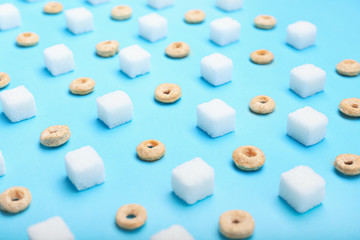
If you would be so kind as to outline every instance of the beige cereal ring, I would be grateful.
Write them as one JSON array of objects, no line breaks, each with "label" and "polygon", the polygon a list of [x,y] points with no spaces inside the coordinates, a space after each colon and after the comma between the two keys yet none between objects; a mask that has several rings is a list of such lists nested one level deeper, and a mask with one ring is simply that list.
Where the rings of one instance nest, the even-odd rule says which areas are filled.
[{"label": "beige cereal ring", "polygon": [[257,50],[251,53],[250,58],[252,62],[258,64],[263,65],[268,64],[272,62],[274,58],[274,56],[270,51],[263,49],[259,49],[261,50]]},{"label": "beige cereal ring", "polygon": [[200,23],[204,21],[206,16],[205,12],[199,9],[192,9],[185,13],[184,18],[187,23],[192,24],[196,24]]},{"label": "beige cereal ring", "polygon": [[19,34],[16,39],[16,42],[18,46],[25,47],[31,47],[37,45],[39,41],[39,37],[36,33],[30,32],[26,32]]},{"label": "beige cereal ring", "polygon": [[181,88],[177,84],[167,83],[163,83],[158,86],[155,91],[155,99],[160,102],[165,103],[172,103],[178,100],[179,100],[182,95]]},{"label": "beige cereal ring", "polygon": [[76,95],[85,95],[90,93],[93,92],[95,86],[95,82],[93,79],[86,77],[81,77],[72,81],[69,87],[69,88],[71,92],[72,93]]},{"label": "beige cereal ring", "polygon": [[0,89],[5,88],[10,82],[10,78],[8,74],[3,72],[0,72]]},{"label": "beige cereal ring", "polygon": [[40,141],[42,145],[49,147],[57,147],[62,145],[66,143],[69,139],[71,135],[70,128],[66,125],[54,125],[56,126],[51,126],[47,128],[41,133],[40,137]]},{"label": "beige cereal ring", "polygon": [[276,105],[274,101],[271,97],[263,95],[258,95],[260,96],[257,96],[252,99],[251,100],[249,106],[252,112],[259,114],[268,114],[273,112],[275,108]]},{"label": "beige cereal ring", "polygon": [[111,18],[115,20],[125,20],[130,18],[132,14],[132,8],[126,5],[119,5],[114,7],[111,12]]},{"label": "beige cereal ring", "polygon": [[264,165],[265,161],[265,156],[263,152],[258,148],[254,146],[248,145],[247,146],[243,146],[239,147],[233,151],[232,157],[234,162],[239,169],[246,171],[255,171],[259,169]]},{"label": "beige cereal ring", "polygon": [[359,75],[360,71],[360,63],[355,60],[351,59],[346,59],[337,64],[336,69],[339,74],[346,76],[355,76]]},{"label": "beige cereal ring", "polygon": [[119,52],[119,44],[117,41],[113,40],[106,40],[108,41],[103,41],[97,44],[96,47],[96,52],[98,56],[105,57],[111,57],[115,55],[115,54]]},{"label": "beige cereal ring", "polygon": [[49,14],[57,14],[61,12],[62,12],[63,8],[63,5],[59,2],[49,2],[45,4],[43,9],[44,13]]},{"label": "beige cereal ring", "polygon": [[360,174],[360,157],[359,155],[351,154],[342,154],[338,156],[337,156],[334,162],[334,165],[336,169],[345,175],[347,175],[352,176]]},{"label": "beige cereal ring", "polygon": [[7,212],[12,213],[17,213],[23,211],[28,207],[31,202],[32,198],[30,191],[27,188],[23,187],[11,187],[0,194],[0,209]]},{"label": "beige cereal ring", "polygon": [[343,113],[348,116],[355,117],[360,117],[360,99],[358,98],[347,98],[349,99],[344,99],[340,102],[339,106],[339,110]]},{"label": "beige cereal ring", "polygon": [[225,212],[220,216],[219,220],[219,224],[220,232],[226,237],[230,239],[244,239],[249,237],[253,234],[255,226],[255,222],[253,218],[248,212],[241,210],[230,210],[226,212]]},{"label": "beige cereal ring", "polygon": [[164,144],[157,140],[151,139],[152,140],[147,140],[142,142],[137,146],[136,150],[138,155],[140,159],[147,161],[154,161],[158,160],[163,157],[165,153],[165,149],[166,149]]},{"label": "beige cereal ring", "polygon": [[189,45],[184,42],[174,42],[167,46],[167,47],[165,50],[167,56],[171,58],[183,58],[189,55],[190,49]]},{"label": "beige cereal ring", "polygon": [[273,16],[267,15],[259,15],[254,19],[254,23],[257,28],[262,29],[271,29],[275,27],[277,21],[276,20]]},{"label": "beige cereal ring", "polygon": [[138,204],[127,204],[129,205],[124,205],[119,208],[116,214],[116,222],[119,227],[125,229],[129,230],[133,230],[138,228],[144,225],[147,219],[147,214],[146,209],[142,206]]}]

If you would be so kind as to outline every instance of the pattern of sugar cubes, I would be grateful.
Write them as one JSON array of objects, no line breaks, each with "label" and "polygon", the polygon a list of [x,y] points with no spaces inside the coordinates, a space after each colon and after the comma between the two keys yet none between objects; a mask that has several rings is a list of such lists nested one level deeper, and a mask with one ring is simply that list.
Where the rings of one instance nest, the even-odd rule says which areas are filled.
[{"label": "pattern of sugar cubes", "polygon": [[29,240],[50,240],[48,239],[57,240],[75,240],[74,236],[67,225],[63,220],[61,217],[56,216],[48,219],[42,222],[40,222],[31,226],[27,228],[28,236]]},{"label": "pattern of sugar cubes", "polygon": [[6,171],[4,158],[1,151],[0,152],[0,176],[2,176],[6,174]]},{"label": "pattern of sugar cubes", "polygon": [[74,70],[75,66],[75,63],[72,51],[66,46],[63,44],[57,44],[44,50],[44,59],[46,68],[48,69],[53,76],[57,76]]},{"label": "pattern of sugar cubes", "polygon": [[223,10],[228,11],[232,11],[237,10],[242,8],[243,4],[243,0],[217,0],[216,2],[216,6]]},{"label": "pattern of sugar cubes", "polygon": [[299,213],[303,213],[322,203],[325,197],[325,180],[319,175],[313,171],[310,167],[306,166],[297,166],[291,170],[286,172],[281,175],[279,190],[279,194],[281,198],[282,198]]},{"label": "pattern of sugar cubes", "polygon": [[0,4],[0,30],[7,30],[12,29],[21,25],[21,18],[19,10],[12,4],[8,3],[4,3],[6,4]]},{"label": "pattern of sugar cubes", "polygon": [[232,77],[233,65],[233,63],[231,59],[219,53],[214,53],[214,54],[207,56],[203,57],[201,61],[201,76],[211,84],[215,86],[218,86],[226,83],[231,81]]},{"label": "pattern of sugar cubes", "polygon": [[317,32],[317,27],[313,24],[309,22],[305,21],[299,21],[289,25],[287,28],[287,36],[286,41],[287,43],[295,48],[300,50],[306,48],[315,44]]},{"label": "pattern of sugar cubes", "polygon": [[94,5],[101,4],[106,2],[110,2],[110,0],[87,0],[88,2]]},{"label": "pattern of sugar cubes", "polygon": [[65,11],[65,13],[67,28],[74,34],[80,34],[88,32],[94,30],[94,19],[92,14],[90,11],[83,7],[78,7],[80,8],[76,8],[70,9]]},{"label": "pattern of sugar cubes", "polygon": [[20,86],[10,90],[5,90],[0,93],[0,98],[2,109],[4,113],[11,122],[17,122],[34,117],[36,114],[36,105],[35,100],[33,96],[29,90],[24,86]]},{"label": "pattern of sugar cubes", "polygon": [[210,40],[219,45],[222,46],[229,44],[238,40],[240,35],[240,30],[241,26],[240,23],[233,19],[229,17],[226,17],[214,20],[210,23]]},{"label": "pattern of sugar cubes", "polygon": [[314,145],[319,142],[325,137],[326,133],[326,129],[328,122],[328,118],[323,114],[308,106],[299,109],[292,113],[288,114],[287,127],[287,134],[299,142],[306,146]]},{"label": "pattern of sugar cubes", "polygon": [[139,31],[139,35],[148,40],[151,42],[153,42],[157,41],[166,37],[167,33],[167,19],[155,13],[151,13],[151,14],[144,16],[140,17],[138,20]]},{"label": "pattern of sugar cubes", "polygon": [[121,91],[115,91],[110,93],[109,93],[97,98],[96,103],[97,101],[97,112],[98,118],[106,124],[109,128],[113,128],[120,125],[130,121],[133,115],[133,104],[129,96],[125,92]]},{"label": "pattern of sugar cubes", "polygon": [[152,8],[159,9],[171,6],[174,4],[174,0],[148,0],[148,5],[152,7]]},{"label": "pattern of sugar cubes", "polygon": [[151,67],[151,54],[139,46],[137,45],[133,45],[122,49],[119,53],[120,68],[125,74],[131,78],[135,78],[137,76],[145,74],[149,72]]},{"label": "pattern of sugar cubes", "polygon": [[172,179],[171,177],[172,188],[175,194],[189,204],[193,204],[200,200],[205,198],[213,194],[214,190],[214,177],[215,177],[213,168],[204,161],[201,158],[197,157],[176,167],[176,168],[172,170]]},{"label": "pattern of sugar cubes", "polygon": [[65,164],[66,170],[68,177],[77,189],[77,190],[81,191],[102,183],[105,181],[105,171],[103,161],[96,151],[90,146],[86,146],[76,150],[68,152],[65,157]]},{"label": "pattern of sugar cubes", "polygon": [[213,138],[225,135],[226,134],[235,131],[236,111],[231,107],[221,100],[219,99],[214,99],[208,102],[197,105],[197,126]]},{"label": "pattern of sugar cubes", "polygon": [[160,231],[156,234],[152,236],[151,236],[150,240],[170,240],[168,239],[175,240],[194,240],[194,239],[190,233],[183,227],[180,225],[172,225],[172,226],[166,229],[164,229]]}]

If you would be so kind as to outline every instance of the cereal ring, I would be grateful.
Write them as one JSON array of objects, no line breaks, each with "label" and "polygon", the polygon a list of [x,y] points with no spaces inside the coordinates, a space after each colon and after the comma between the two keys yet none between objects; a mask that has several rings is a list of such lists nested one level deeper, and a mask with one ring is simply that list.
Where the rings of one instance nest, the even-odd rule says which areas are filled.
[{"label": "cereal ring", "polygon": [[93,92],[95,86],[95,82],[93,79],[86,77],[81,77],[72,81],[69,87],[71,92],[72,93],[76,95],[85,95],[90,93]]},{"label": "cereal ring", "polygon": [[189,45],[184,42],[174,42],[169,45],[168,46],[165,51],[167,56],[171,58],[183,58],[189,55],[190,49]]},{"label": "cereal ring", "polygon": [[23,187],[11,187],[0,194],[0,209],[7,212],[12,213],[17,213],[22,211],[26,209],[29,205],[31,201],[32,197],[30,192],[27,188]]},{"label": "cereal ring", "polygon": [[10,82],[10,78],[8,74],[3,72],[0,72],[0,89],[5,88]]},{"label": "cereal ring", "polygon": [[360,117],[360,99],[358,98],[347,98],[349,99],[344,99],[340,102],[339,106],[339,110],[343,113],[348,116],[355,117]]},{"label": "cereal ring", "polygon": [[267,15],[259,15],[254,19],[254,23],[257,28],[262,29],[270,29],[274,28],[276,24],[276,20],[273,16]]},{"label": "cereal ring", "polygon": [[185,13],[184,18],[187,23],[192,24],[196,24],[200,23],[204,21],[206,16],[205,12],[199,9],[192,9],[194,10],[189,10],[189,11]]},{"label": "cereal ring", "polygon": [[251,100],[249,105],[252,112],[259,114],[268,114],[274,111],[274,109],[276,105],[274,101],[271,97],[263,95],[260,95],[255,97]]},{"label": "cereal ring", "polygon": [[356,175],[360,174],[360,157],[359,155],[351,154],[342,154],[338,156],[337,156],[335,162],[334,160],[334,165],[336,169],[345,175],[353,176]]},{"label": "cereal ring", "polygon": [[119,44],[117,41],[113,40],[107,40],[109,41],[104,41],[97,44],[96,47],[96,52],[98,56],[105,57],[111,57],[115,55],[115,54],[119,52]]},{"label": "cereal ring", "polygon": [[346,76],[355,76],[359,75],[360,71],[360,63],[354,60],[350,59],[346,59],[337,64],[336,69],[339,74]]},{"label": "cereal ring", "polygon": [[31,32],[26,32],[18,35],[16,39],[17,45],[23,47],[30,47],[35,45],[38,44],[39,40],[39,36],[35,33]]},{"label": "cereal ring", "polygon": [[111,14],[111,18],[115,20],[125,20],[130,18],[132,14],[132,8],[126,5],[119,5],[121,6],[116,6],[112,9]]},{"label": "cereal ring", "polygon": [[267,50],[261,49],[262,50],[257,50],[251,53],[250,58],[252,62],[258,64],[263,65],[268,64],[272,62],[274,58],[274,56],[271,52]]},{"label": "cereal ring", "polygon": [[182,95],[181,89],[177,84],[167,83],[163,83],[158,86],[155,91],[155,99],[160,102],[165,103],[172,103],[178,100]]},{"label": "cereal ring", "polygon": [[229,210],[221,215],[219,219],[220,232],[226,237],[232,239],[244,239],[249,237],[253,234],[255,226],[255,222],[253,218],[248,212],[241,210]]},{"label": "cereal ring", "polygon": [[242,146],[235,149],[232,155],[233,160],[237,167],[242,170],[247,171],[255,171],[259,169],[264,165],[265,161],[265,156],[263,152],[258,148],[254,146],[249,145],[247,146]]},{"label": "cereal ring", "polygon": [[66,143],[69,139],[71,135],[70,128],[66,125],[57,125],[46,128],[40,135],[40,143],[48,147],[57,147],[62,145]]},{"label": "cereal ring", "polygon": [[116,222],[119,227],[125,229],[129,230],[133,230],[138,228],[144,225],[147,219],[147,214],[146,209],[142,206],[138,204],[127,204],[129,205],[124,205],[119,208],[116,214]]},{"label": "cereal ring", "polygon": [[63,8],[63,5],[61,3],[57,2],[49,2],[45,4],[43,9],[44,13],[49,14],[57,14],[61,12],[62,12]]},{"label": "cereal ring", "polygon": [[140,159],[147,161],[154,161],[158,160],[164,156],[165,152],[165,145],[159,141],[157,140],[147,140],[142,142],[137,146],[136,150],[138,155]]}]

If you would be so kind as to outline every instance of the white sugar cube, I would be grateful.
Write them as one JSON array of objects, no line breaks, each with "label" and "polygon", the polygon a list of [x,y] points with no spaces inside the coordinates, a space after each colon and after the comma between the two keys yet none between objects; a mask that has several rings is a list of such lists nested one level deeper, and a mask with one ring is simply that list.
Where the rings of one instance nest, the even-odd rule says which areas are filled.
[{"label": "white sugar cube", "polygon": [[138,20],[139,31],[139,35],[148,40],[151,42],[153,42],[157,41],[166,37],[167,33],[167,19],[155,13],[151,13],[151,14],[144,16],[140,17]]},{"label": "white sugar cube", "polygon": [[0,152],[0,176],[2,176],[6,174],[6,170],[5,165],[4,158],[1,151]]},{"label": "white sugar cube", "polygon": [[317,32],[317,27],[313,24],[309,22],[305,21],[299,21],[289,25],[287,28],[287,37],[286,41],[287,43],[295,48],[300,50],[306,48],[315,44]]},{"label": "white sugar cube", "polygon": [[113,128],[120,125],[125,123],[131,120],[133,115],[133,104],[129,96],[125,92],[121,91],[115,91],[102,96],[97,98],[96,103],[97,101],[97,110],[98,118],[106,124],[109,128]]},{"label": "white sugar cube", "polygon": [[4,113],[11,122],[17,122],[34,117],[36,114],[36,105],[35,100],[33,96],[29,90],[24,86],[20,86],[13,89],[7,90],[0,92],[0,98],[2,109]]},{"label": "white sugar cube", "polygon": [[292,113],[288,114],[287,127],[287,134],[304,145],[307,146],[313,145],[321,141],[325,137],[326,133],[326,129],[328,122],[328,118],[323,114],[308,106],[299,109]]},{"label": "white sugar cube", "polygon": [[312,208],[320,204],[324,200],[325,196],[325,180],[319,175],[313,171],[310,167],[306,166],[297,166],[291,170],[286,172],[281,175],[279,190],[279,194],[281,198],[282,198],[298,212],[302,213],[307,211]]},{"label": "white sugar cube", "polygon": [[174,4],[174,0],[148,0],[148,5],[152,7],[152,8],[159,9],[171,6]]},{"label": "white sugar cube", "polygon": [[233,65],[233,63],[231,59],[219,53],[215,53],[213,54],[202,58],[201,63],[201,76],[211,84],[215,86],[218,86],[226,83],[231,81],[232,77]]},{"label": "white sugar cube", "polygon": [[57,44],[44,50],[44,55],[45,65],[46,67],[54,77],[74,70],[75,66],[74,58],[72,52],[68,47],[63,44]]},{"label": "white sugar cube", "polygon": [[7,30],[12,29],[21,25],[21,18],[19,10],[12,4],[8,3],[4,3],[6,4],[0,4],[0,30]]},{"label": "white sugar cube", "polygon": [[320,68],[315,66],[311,64],[305,64],[292,69],[290,73],[290,89],[296,93],[303,98],[313,95],[324,90],[325,86],[326,76],[326,72]]},{"label": "white sugar cube", "polygon": [[222,46],[229,44],[238,40],[240,35],[240,30],[241,26],[240,23],[233,19],[229,17],[226,17],[214,20],[210,23],[210,40],[219,45]]},{"label": "white sugar cube", "polygon": [[101,4],[106,2],[110,2],[110,0],[87,0],[88,2],[94,5]]},{"label": "white sugar cube", "polygon": [[67,28],[74,34],[80,34],[94,30],[94,19],[92,14],[90,11],[83,7],[78,7],[80,8],[76,8],[70,9],[65,11],[65,13]]},{"label": "white sugar cube", "polygon": [[236,111],[231,107],[221,100],[219,99],[214,99],[208,102],[197,105],[197,126],[205,132],[210,136],[214,138],[227,134],[227,133],[235,131],[235,127]]},{"label": "white sugar cube", "polygon": [[164,229],[160,231],[156,234],[152,236],[151,236],[150,240],[194,240],[194,239],[190,233],[183,227],[180,225],[172,225],[172,226],[166,229]]},{"label": "white sugar cube", "polygon": [[215,5],[223,10],[228,11],[232,11],[237,10],[242,8],[243,4],[243,0],[217,0]]},{"label": "white sugar cube", "polygon": [[105,171],[103,161],[96,151],[90,146],[86,146],[76,150],[68,152],[65,157],[65,164],[66,170],[68,177],[78,190],[84,190],[99,184],[103,183],[105,180]]},{"label": "white sugar cube", "polygon": [[61,217],[56,216],[48,219],[42,222],[40,222],[31,226],[27,228],[28,236],[29,240],[47,240],[51,239],[52,240],[75,240],[74,236],[67,225],[63,220]]},{"label": "white sugar cube", "polygon": [[151,67],[151,54],[139,46],[137,45],[133,45],[122,49],[119,53],[120,69],[121,67],[122,73],[123,72],[131,78],[135,78],[137,76],[145,74],[149,72]]},{"label": "white sugar cube", "polygon": [[172,170],[172,179],[171,177],[172,188],[175,194],[189,204],[193,204],[200,200],[205,198],[213,194],[214,190],[214,177],[215,177],[213,168],[200,158],[198,157],[182,164],[178,166]]}]

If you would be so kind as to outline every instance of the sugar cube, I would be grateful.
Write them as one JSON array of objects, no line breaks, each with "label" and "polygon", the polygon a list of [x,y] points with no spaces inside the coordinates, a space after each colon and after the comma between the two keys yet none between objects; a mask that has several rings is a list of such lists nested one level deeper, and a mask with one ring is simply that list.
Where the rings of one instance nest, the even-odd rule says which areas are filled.
[{"label": "sugar cube", "polygon": [[105,171],[103,161],[96,151],[90,146],[86,146],[76,150],[68,152],[65,157],[65,164],[66,170],[68,177],[78,190],[84,190],[99,184],[103,183],[105,180]]},{"label": "sugar cube", "polygon": [[50,218],[42,222],[40,222],[31,226],[27,228],[28,236],[29,240],[50,240],[48,239],[55,240],[75,240],[74,236],[67,225],[63,220],[61,217],[56,216],[51,218]]},{"label": "sugar cube", "polygon": [[156,234],[152,236],[151,236],[150,240],[194,240],[194,239],[190,233],[183,227],[180,225],[172,225],[172,226],[166,229],[164,229],[160,231]]},{"label": "sugar cube", "polygon": [[239,39],[240,31],[241,26],[240,23],[233,19],[229,17],[226,17],[214,20],[210,23],[210,40],[219,45],[222,46],[229,44],[238,40]]},{"label": "sugar cube", "polygon": [[159,9],[171,6],[174,4],[174,0],[148,0],[148,5],[152,7],[152,8]]},{"label": "sugar cube", "polygon": [[306,48],[315,44],[316,37],[317,33],[317,27],[313,24],[309,22],[305,21],[299,21],[289,25],[287,28],[287,37],[286,41],[287,43],[295,48],[300,50]]},{"label": "sugar cube", "polygon": [[11,122],[17,122],[34,117],[36,114],[36,105],[35,100],[33,96],[29,90],[24,86],[20,86],[13,89],[5,90],[0,93],[0,99],[2,107],[4,113]]},{"label": "sugar cube", "polygon": [[217,0],[216,2],[216,6],[221,9],[227,11],[232,11],[237,10],[242,8],[243,4],[243,0]]},{"label": "sugar cube", "polygon": [[44,50],[44,55],[45,65],[46,67],[54,77],[74,70],[75,66],[75,64],[72,51],[66,46],[63,44],[57,44]]},{"label": "sugar cube", "polygon": [[86,0],[93,5],[101,4],[106,2],[110,2],[112,0]]},{"label": "sugar cube", "polygon": [[138,19],[139,33],[142,37],[150,41],[150,42],[154,42],[159,40],[165,38],[167,34],[167,19],[155,13],[151,13],[151,14],[144,16],[143,16]]},{"label": "sugar cube", "polygon": [[94,21],[92,13],[90,11],[83,7],[78,7],[80,8],[76,8],[70,9],[65,11],[65,13],[67,28],[74,34],[80,34],[88,32],[94,30]]},{"label": "sugar cube", "polygon": [[218,86],[226,83],[231,81],[232,77],[233,65],[233,63],[231,59],[219,53],[215,53],[208,56],[205,56],[201,61],[201,76],[211,84],[215,86]]},{"label": "sugar cube", "polygon": [[172,179],[171,177],[172,188],[175,194],[189,204],[193,204],[200,200],[205,198],[213,194],[214,188],[214,169],[205,162],[201,158],[197,157],[176,167],[176,168],[172,170]]},{"label": "sugar cube", "polygon": [[286,172],[281,175],[279,190],[279,194],[281,198],[282,198],[298,212],[303,213],[316,206],[320,204],[324,200],[325,196],[325,180],[319,175],[313,171],[310,167],[306,166],[297,166],[291,170]]},{"label": "sugar cube", "polygon": [[0,152],[0,176],[2,176],[6,174],[6,170],[5,165],[4,158],[1,151]]},{"label": "sugar cube", "polygon": [[308,106],[299,109],[292,113],[288,114],[287,127],[287,134],[304,145],[307,146],[313,145],[321,141],[325,137],[326,133],[326,129],[328,122],[328,118],[323,114]]},{"label": "sugar cube", "polygon": [[0,30],[7,30],[12,29],[21,25],[21,18],[19,10],[12,4],[10,3],[6,3],[4,4],[0,4]]},{"label": "sugar cube", "polygon": [[135,78],[137,76],[145,74],[149,72],[151,67],[151,54],[139,46],[137,45],[133,45],[122,49],[119,53],[120,68],[125,74],[131,78]]}]

